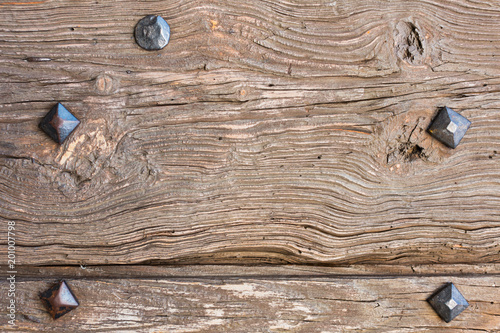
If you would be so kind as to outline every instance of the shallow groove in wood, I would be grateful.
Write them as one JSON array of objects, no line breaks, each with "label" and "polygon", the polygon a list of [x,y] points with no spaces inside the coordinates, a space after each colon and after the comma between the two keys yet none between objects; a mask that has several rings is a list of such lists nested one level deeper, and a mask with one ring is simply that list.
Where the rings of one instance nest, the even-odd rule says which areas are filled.
[{"label": "shallow groove in wood", "polygon": [[[457,277],[474,277],[485,276],[492,277],[500,275],[500,264],[465,264],[443,265],[390,265],[386,264],[370,265],[329,266],[293,265],[200,265],[193,262],[179,265],[106,265],[92,266],[88,265],[68,266],[28,266],[22,265],[16,267],[18,280],[24,281],[33,280],[44,280],[49,278],[94,279],[105,278],[110,279],[151,278],[174,279],[237,279],[241,278],[264,279],[270,278],[277,279],[285,279],[289,278],[300,279],[344,278],[349,279],[377,278],[424,277],[442,276]],[[0,272],[0,277],[8,277],[7,272]]]}]

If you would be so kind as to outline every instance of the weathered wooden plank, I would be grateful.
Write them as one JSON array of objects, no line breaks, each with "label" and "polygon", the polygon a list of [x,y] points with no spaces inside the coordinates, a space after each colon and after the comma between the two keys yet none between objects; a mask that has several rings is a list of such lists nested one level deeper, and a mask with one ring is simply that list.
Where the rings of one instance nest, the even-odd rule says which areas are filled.
[{"label": "weathered wooden plank", "polygon": [[[19,59],[20,55],[40,66],[39,58],[48,58],[57,61],[72,62],[70,72],[93,64],[134,69],[172,69],[184,70],[226,68],[246,68],[257,71],[288,76],[292,75],[304,77],[334,75],[377,77],[397,73],[401,70],[398,61],[402,59],[415,66],[427,66],[437,70],[478,71],[482,73],[487,69],[498,74],[498,63],[496,59],[496,45],[500,40],[497,22],[499,15],[497,4],[494,0],[473,3],[469,1],[370,1],[271,1],[153,1],[142,3],[126,0],[116,1],[112,4],[86,0],[78,3],[60,0],[35,3],[7,3],[2,5],[2,47],[4,54]],[[172,38],[167,50],[160,57],[155,53],[146,53],[135,45],[132,36],[134,25],[142,16],[153,12],[162,14],[171,24]]]},{"label": "weathered wooden plank", "polygon": [[[17,283],[18,318],[16,331],[29,332],[71,332],[102,331],[119,332],[436,332],[496,332],[500,326],[500,290],[497,277],[473,277],[465,278],[441,276],[436,277],[378,278],[293,278],[276,280],[271,276],[260,278],[226,278],[222,276],[214,279],[187,278],[67,280],[81,303],[80,307],[56,321],[52,320],[37,297],[39,292],[49,287],[53,281],[22,281]],[[440,319],[426,301],[435,290],[451,279],[470,302],[470,307],[448,325]],[[4,332],[14,331],[4,322],[6,306],[1,305],[2,319],[0,329]],[[3,289],[7,283],[3,280],[0,284]]]},{"label": "weathered wooden plank", "polygon": [[[71,279],[100,278],[142,279],[163,278],[184,278],[188,277],[208,279],[213,278],[265,278],[272,276],[276,279],[287,279],[291,277],[304,278],[311,277],[318,278],[353,277],[357,278],[376,277],[430,277],[435,276],[474,277],[486,275],[490,277],[500,276],[500,264],[491,264],[415,265],[387,265],[383,264],[373,265],[327,266],[295,265],[265,265],[261,266],[243,265],[193,265],[114,265],[108,266],[104,265],[94,266],[83,265],[77,266],[16,266],[17,275],[25,279],[67,278]],[[9,277],[8,271],[0,271],[0,277]]]},{"label": "weathered wooden plank", "polygon": [[[53,1],[2,4],[0,18],[0,222],[16,221],[18,261],[22,264],[115,264],[147,262],[364,263],[394,262],[399,264],[498,262],[500,227],[500,163],[500,77],[496,51],[500,44],[500,9],[494,2],[444,1],[317,1],[176,1],[137,2],[128,0],[109,3]],[[451,151],[430,138],[425,130],[438,106],[447,104],[469,118],[473,124],[459,148]],[[137,19],[152,12],[161,14],[172,24],[172,42],[164,51],[149,53],[134,45],[132,30]],[[55,101],[61,101],[83,121],[79,129],[60,148],[37,129],[37,123]],[[5,261],[6,246],[0,246],[0,262]]]}]

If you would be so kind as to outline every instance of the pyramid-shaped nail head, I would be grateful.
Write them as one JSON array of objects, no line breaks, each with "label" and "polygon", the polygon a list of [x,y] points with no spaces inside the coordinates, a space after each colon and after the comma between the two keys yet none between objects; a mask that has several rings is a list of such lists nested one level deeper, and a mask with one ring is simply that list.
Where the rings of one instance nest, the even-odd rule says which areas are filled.
[{"label": "pyramid-shaped nail head", "polygon": [[65,281],[60,281],[59,283],[53,286],[45,292],[40,296],[42,300],[47,308],[53,319],[57,319],[67,313],[79,306],[79,302],[78,301],[68,286]]},{"label": "pyramid-shaped nail head", "polygon": [[453,283],[449,283],[441,289],[428,299],[428,301],[437,313],[444,321],[449,322],[452,320],[468,307],[468,303],[463,296],[454,285]]},{"label": "pyramid-shaped nail head", "polygon": [[52,107],[52,108],[42,120],[38,126],[46,133],[55,141],[61,145],[64,141],[71,133],[81,122],[68,110],[60,103],[58,103]]},{"label": "pyramid-shaped nail head", "polygon": [[437,115],[432,122],[428,130],[432,136],[451,148],[456,148],[472,123],[467,119],[450,108],[448,107],[444,107],[439,110]]}]

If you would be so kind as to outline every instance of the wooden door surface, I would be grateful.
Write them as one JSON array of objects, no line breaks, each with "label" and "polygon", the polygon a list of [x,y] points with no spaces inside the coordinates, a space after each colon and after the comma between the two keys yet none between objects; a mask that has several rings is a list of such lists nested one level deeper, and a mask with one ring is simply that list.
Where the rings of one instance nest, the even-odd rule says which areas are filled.
[{"label": "wooden door surface", "polygon": [[[0,1],[0,269],[2,289],[0,331],[13,332],[500,332],[500,5],[499,1],[442,0],[416,1],[394,0],[218,0],[162,1],[48,0],[44,1]],[[426,131],[440,107],[449,106],[473,123],[457,149],[447,148]],[[170,43],[161,51],[144,51],[134,41],[134,26],[147,14],[161,15],[171,25]],[[441,320],[426,299],[447,282],[453,282],[471,305],[450,324]],[[60,146],[37,127],[41,119],[59,101],[82,122]],[[69,283],[81,306],[55,321],[51,318],[38,295],[62,278]],[[15,299],[15,326],[10,322],[8,305]],[[14,284],[15,296],[7,296]]]}]

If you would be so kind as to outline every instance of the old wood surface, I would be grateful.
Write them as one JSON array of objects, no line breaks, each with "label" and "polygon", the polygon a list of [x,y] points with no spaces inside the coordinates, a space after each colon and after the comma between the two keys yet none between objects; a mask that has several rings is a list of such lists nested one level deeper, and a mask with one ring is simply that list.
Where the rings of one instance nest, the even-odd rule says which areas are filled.
[{"label": "old wood surface", "polygon": [[[164,1],[143,2],[49,1],[3,4],[0,11],[0,184],[2,221],[16,221],[19,260],[24,264],[115,264],[155,262],[423,263],[495,262],[499,260],[500,152],[500,67],[496,58],[500,41],[500,8],[496,2],[461,1],[317,1]],[[424,131],[439,106],[448,105],[470,119],[473,124],[460,146],[452,151],[434,140]],[[172,26],[172,42],[161,52],[145,52],[133,40],[134,23],[150,12],[162,14]],[[75,133],[60,147],[37,128],[37,124],[55,101],[61,101],[83,121]]]},{"label": "old wood surface", "polygon": [[[450,265],[446,264],[439,265],[435,264],[429,265],[366,265],[335,266],[291,265],[168,265],[164,266],[148,265],[103,265],[91,266],[87,265],[71,266],[19,266],[17,270],[19,275],[24,279],[34,279],[43,277],[48,279],[65,278],[119,278],[123,279],[130,278],[140,279],[145,278],[171,278],[202,277],[206,279],[212,277],[216,278],[225,277],[259,278],[272,276],[285,278],[290,277],[297,277],[301,278],[310,277],[318,278],[333,277],[340,277],[344,278],[353,277],[426,277],[441,276],[474,277],[487,275],[492,276],[500,276],[500,264],[463,265],[459,264]],[[10,275],[5,271],[0,273],[0,277],[4,278]]]},{"label": "old wood surface", "polygon": [[[500,3],[496,0],[363,1],[333,0],[67,1],[0,1],[0,226],[0,287],[6,289],[7,223],[15,223],[20,331],[48,331],[201,332],[220,331],[333,332],[356,331],[407,332],[423,331],[454,332],[499,331],[500,217]],[[458,149],[448,149],[425,132],[438,107],[448,105],[473,122]],[[69,280],[84,305],[62,321],[51,322],[36,294],[61,277]],[[424,301],[435,288],[452,279],[471,302],[471,308],[450,324],[440,321]],[[171,42],[163,51],[147,52],[136,46],[132,33],[136,22],[146,14],[160,14],[171,24]],[[61,102],[83,122],[65,143],[59,147],[36,126],[55,102]],[[10,330],[1,311],[0,331]],[[299,264],[261,267],[249,264]],[[149,264],[180,264],[189,266],[153,266]]]},{"label": "old wood surface", "polygon": [[[176,276],[176,272],[163,269],[169,277],[133,279],[88,278],[66,279],[81,304],[79,308],[56,321],[52,320],[38,299],[39,292],[48,288],[58,280],[50,279],[24,280],[18,283],[18,332],[85,332],[90,331],[147,332],[351,332],[498,332],[500,325],[500,300],[499,275],[460,277],[453,276],[411,277],[321,276],[307,275],[295,268],[288,269],[288,273],[298,273],[286,276],[269,274],[266,268],[254,267],[252,275],[243,273],[239,277],[234,275],[204,276],[205,268],[197,275],[192,268],[183,270],[184,276]],[[448,281],[453,281],[469,301],[470,305],[458,318],[447,324],[440,320],[426,300],[434,291]],[[4,323],[0,329],[7,332],[14,330]],[[7,282],[0,282],[3,288]]]}]

